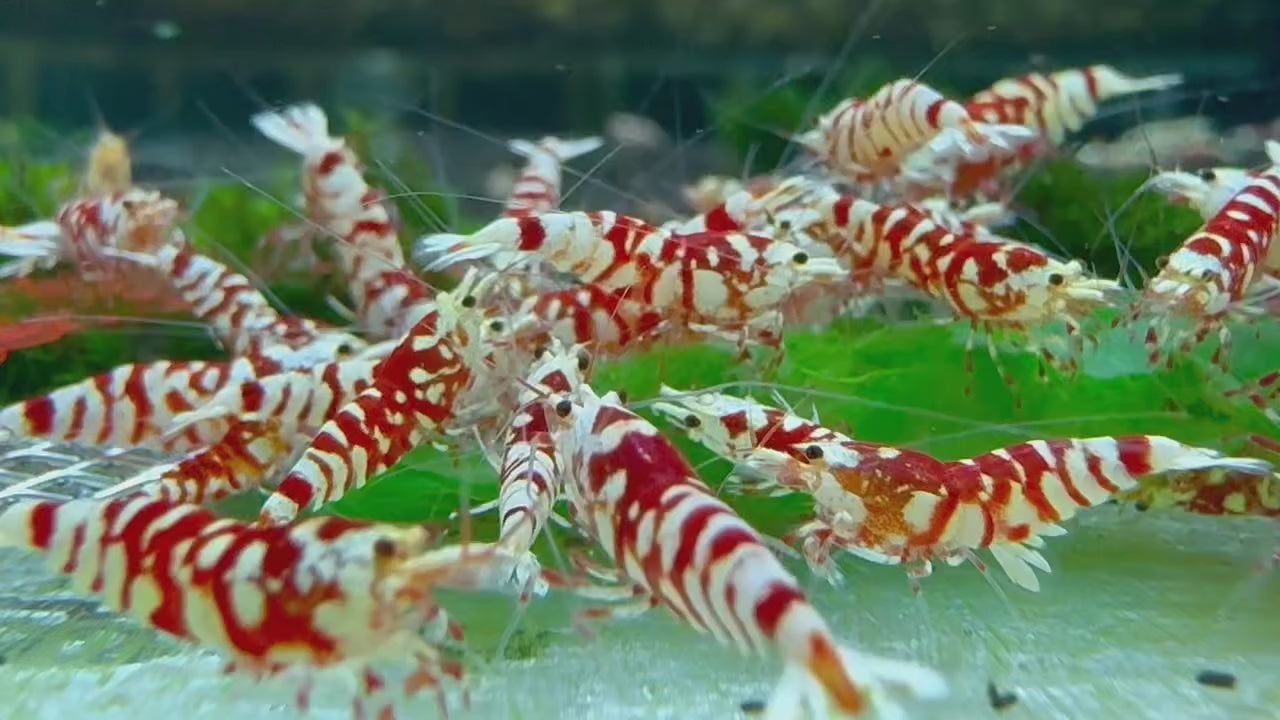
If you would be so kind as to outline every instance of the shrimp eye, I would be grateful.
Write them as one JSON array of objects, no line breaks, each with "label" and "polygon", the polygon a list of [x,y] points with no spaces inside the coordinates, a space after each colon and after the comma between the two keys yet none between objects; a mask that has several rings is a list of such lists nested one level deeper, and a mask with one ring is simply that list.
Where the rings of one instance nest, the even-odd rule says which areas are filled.
[{"label": "shrimp eye", "polygon": [[394,556],[397,552],[396,543],[388,538],[384,537],[376,540],[372,548],[375,557],[382,558],[389,558]]},{"label": "shrimp eye", "polygon": [[808,262],[809,258],[808,254],[804,252],[797,252],[793,257],[793,261],[795,264],[802,265]]},{"label": "shrimp eye", "polygon": [[1048,277],[1048,283],[1054,286],[1058,286],[1062,285],[1065,281],[1065,277],[1060,273],[1051,273]]},{"label": "shrimp eye", "polygon": [[1169,262],[1169,255],[1162,255],[1157,257],[1155,261],[1155,267],[1159,269],[1163,269]]},{"label": "shrimp eye", "polygon": [[546,355],[549,350],[548,346],[540,346],[534,350],[533,355],[534,360],[540,360]]},{"label": "shrimp eye", "polygon": [[506,326],[502,320],[494,320],[490,322],[489,327],[492,332],[499,333],[503,332]]},{"label": "shrimp eye", "polygon": [[467,295],[462,298],[460,302],[461,306],[465,308],[474,308],[477,303],[477,298],[472,295]]},{"label": "shrimp eye", "polygon": [[1213,182],[1216,178],[1216,172],[1212,169],[1201,169],[1198,173],[1199,178],[1207,182]]},{"label": "shrimp eye", "polygon": [[337,347],[337,354],[344,355],[351,354],[355,352],[355,348],[351,344],[347,343],[343,343]]},{"label": "shrimp eye", "polygon": [[619,403],[623,405],[627,404],[629,398],[628,394],[624,391],[615,391],[618,397]]},{"label": "shrimp eye", "polygon": [[572,402],[566,399],[560,401],[555,405],[554,409],[557,415],[562,418],[566,418],[569,417],[573,410],[573,406]]},{"label": "shrimp eye", "polygon": [[701,426],[701,421],[699,417],[693,414],[689,414],[684,417],[683,422],[687,428],[697,428]]},{"label": "shrimp eye", "polygon": [[1206,281],[1211,279],[1215,276],[1215,272],[1212,269],[1206,268],[1201,270],[1199,276],[1201,281]]},{"label": "shrimp eye", "polygon": [[804,450],[804,454],[806,458],[813,460],[821,459],[824,455],[823,449],[817,445],[809,445]]},{"label": "shrimp eye", "polygon": [[590,366],[591,360],[590,355],[585,352],[580,352],[577,358],[577,367],[579,371],[586,372]]}]

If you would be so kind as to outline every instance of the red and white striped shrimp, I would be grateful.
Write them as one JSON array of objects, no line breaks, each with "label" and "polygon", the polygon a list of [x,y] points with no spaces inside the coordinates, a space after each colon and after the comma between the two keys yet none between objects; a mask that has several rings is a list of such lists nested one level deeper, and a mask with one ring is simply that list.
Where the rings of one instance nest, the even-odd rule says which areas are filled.
[{"label": "red and white striped shrimp", "polygon": [[598,357],[616,356],[661,341],[670,340],[671,324],[659,309],[621,293],[616,293],[589,283],[568,289],[545,292],[526,298],[516,315],[519,321],[513,332],[516,343],[529,347],[540,345],[548,335],[569,346],[583,345]]},{"label": "red and white striped shrimp", "polygon": [[465,260],[504,254],[528,254],[563,272],[652,306],[678,326],[703,331],[742,331],[744,337],[778,335],[772,327],[777,308],[797,290],[806,285],[840,282],[845,271],[831,258],[813,258],[797,245],[759,235],[709,232],[677,236],[611,213],[552,213],[534,217],[500,219],[470,237],[452,236],[449,258]]},{"label": "red and white striped shrimp", "polygon": [[515,557],[525,557],[529,560],[517,568],[511,583],[526,602],[531,593],[545,594],[547,584],[541,580],[537,559],[530,552],[538,535],[553,512],[554,505],[562,494],[563,464],[552,435],[544,401],[548,394],[574,392],[581,383],[592,359],[577,346],[566,353],[559,341],[553,340],[536,358],[518,398],[519,405],[512,417],[501,456],[495,464],[499,473],[499,495],[495,502],[474,509],[473,514],[496,508],[500,523],[498,544]]},{"label": "red and white striped shrimp", "polygon": [[[925,212],[907,205],[882,205],[847,196],[830,196],[820,208],[832,231],[820,237],[830,244],[837,257],[847,262],[855,282],[872,284],[892,277],[944,304],[973,327],[965,348],[972,363],[972,349],[979,327],[987,330],[988,349],[994,362],[997,356],[991,329],[1001,327],[1025,331],[1056,321],[1065,323],[1069,337],[1079,345],[1082,319],[1098,308],[1108,305],[1120,288],[1115,281],[1087,277],[1079,261],[1062,262],[1033,246],[989,234],[956,233],[935,221]],[[1044,347],[1040,349],[1045,358],[1056,363],[1058,358]]]},{"label": "red and white striped shrimp", "polygon": [[[1184,351],[1205,340],[1214,330],[1218,331],[1219,345],[1214,354],[1214,362],[1224,368],[1228,362],[1231,335],[1225,321],[1232,315],[1249,315],[1248,296],[1256,280],[1263,275],[1261,268],[1280,226],[1280,168],[1280,164],[1260,174],[1237,193],[1203,226],[1189,237],[1170,255],[1158,274],[1147,283],[1142,299],[1134,308],[1135,317],[1145,309],[1190,318],[1195,328],[1183,338],[1180,347]],[[1147,330],[1146,340],[1150,362],[1159,363],[1161,346],[1173,335],[1171,319],[1162,317]]]},{"label": "red and white striped shrimp", "polygon": [[603,145],[603,138],[594,136],[574,139],[565,139],[548,136],[536,142],[520,139],[509,140],[508,147],[511,151],[525,158],[526,163],[516,180],[504,207],[504,215],[513,216],[546,213],[560,208],[562,178],[561,165],[569,160],[592,152]]},{"label": "red and white striped shrimp", "polygon": [[160,249],[154,255],[128,254],[128,258],[155,268],[173,287],[197,319],[209,324],[221,344],[233,355],[254,359],[259,376],[293,369],[310,367],[343,356],[349,356],[367,349],[367,342],[353,334],[333,328],[323,328],[313,320],[296,316],[286,316],[277,311],[249,278],[186,245],[171,245]]},{"label": "red and white striped shrimp", "polygon": [[196,424],[216,419],[274,420],[290,433],[310,437],[342,407],[372,385],[382,360],[358,358],[330,362],[307,369],[286,371],[227,384],[195,409],[172,417],[167,432],[174,433]]},{"label": "red and white striped shrimp", "polygon": [[749,399],[717,393],[687,393],[663,387],[653,410],[679,426],[689,437],[722,458],[739,463],[747,471],[729,485],[774,495],[804,492],[814,497],[818,517],[801,528],[797,535],[814,570],[836,581],[838,574],[830,562],[829,551],[832,545],[881,564],[908,563],[915,578],[930,574],[934,558],[957,564],[979,548],[988,547],[1013,582],[1032,590],[1039,589],[1031,565],[1048,571],[1047,562],[1033,549],[1040,546],[1040,537],[1065,533],[1057,524],[1073,516],[1079,508],[1094,507],[1122,492],[1134,490],[1143,475],[1224,467],[1242,474],[1269,475],[1269,464],[1260,460],[1224,457],[1215,451],[1192,447],[1161,436],[1129,436],[1035,441],[1018,444],[963,460],[943,461],[915,451],[854,440],[802,417]]},{"label": "red and white striped shrimp", "polygon": [[1047,74],[1033,73],[999,80],[990,87],[973,95],[965,104],[970,116],[982,122],[1021,125],[1035,130],[1054,145],[1060,145],[1068,132],[1077,131],[1098,112],[1098,103],[1123,96],[1168,89],[1181,85],[1183,81],[1181,74],[1163,74],[1144,77],[1127,76],[1109,65],[1093,65],[1084,68],[1068,69]]},{"label": "red and white striped shrimp", "polygon": [[266,137],[304,157],[303,179],[304,193],[308,216],[338,238],[337,256],[348,283],[362,325],[378,339],[399,337],[412,327],[416,319],[406,320],[406,309],[425,303],[431,292],[407,267],[396,228],[379,190],[370,187],[363,178],[363,168],[354,152],[343,139],[329,136],[327,116],[313,103],[301,103],[276,112],[264,112],[253,116],[252,123]]},{"label": "red and white striped shrimp", "polygon": [[689,625],[745,652],[775,650],[785,659],[785,671],[768,702],[765,718],[799,718],[806,706],[819,717],[852,717],[875,711],[897,709],[883,692],[886,685],[905,687],[914,696],[937,698],[946,694],[945,682],[932,671],[913,664],[864,655],[840,647],[824,620],[807,601],[799,583],[781,564],[758,534],[700,480],[686,459],[652,425],[622,406],[615,392],[598,397],[585,383],[574,393],[553,395],[545,402],[554,415],[553,435],[566,465],[565,489],[579,527],[597,541],[617,567],[617,579],[626,586],[615,595],[631,602],[597,611],[601,616],[624,616],[664,605]]},{"label": "red and white striped shrimp", "polygon": [[274,419],[254,420],[230,417],[225,424],[226,433],[207,447],[197,449],[172,462],[153,466],[110,488],[106,494],[115,495],[136,490],[145,495],[163,498],[171,502],[200,504],[220,500],[231,495],[263,486],[292,456],[299,443],[296,437],[288,437],[282,430],[280,422]]},{"label": "red and white striped shrimp", "polygon": [[51,267],[60,261],[77,264],[83,277],[92,278],[114,268],[102,250],[109,249],[146,254],[154,253],[165,245],[186,242],[177,226],[179,207],[174,200],[154,191],[133,188],[124,192],[104,196],[73,199],[62,206],[52,221],[45,220],[14,227],[0,227],[0,255],[17,256],[19,260],[0,266],[0,277],[22,277],[39,267]]},{"label": "red and white striped shrimp", "polygon": [[915,451],[858,441],[812,443],[800,448],[805,458],[763,447],[752,452],[741,464],[759,486],[777,485],[806,492],[814,498],[817,517],[797,533],[814,569],[830,568],[829,549],[834,545],[863,558],[885,564],[907,564],[913,577],[929,576],[934,559],[958,565],[980,548],[987,548],[1014,584],[1036,592],[1040,586],[1032,567],[1049,572],[1048,562],[1037,552],[1043,538],[1066,533],[1058,523],[1074,516],[1079,509],[1097,506],[1121,491],[1135,488],[1140,476],[1174,471],[1226,468],[1248,473],[1271,473],[1270,464],[1258,459],[1225,457],[1216,451],[1188,446],[1166,437],[1140,435],[1078,439],[1037,440],[1007,447],[967,459],[944,462]]},{"label": "red and white striped shrimp", "polygon": [[[303,677],[296,704],[306,711],[315,674],[320,669],[346,667],[358,676],[353,716],[392,719],[397,705],[426,691],[435,695],[441,712],[448,712],[450,685],[464,683],[463,666],[441,653],[446,642],[461,642],[462,631],[437,604],[431,592],[439,586],[470,588],[485,571],[493,552],[486,546],[452,546],[431,550],[426,529],[366,523],[332,516],[309,518],[285,527],[260,527],[227,519],[199,506],[137,495],[107,500],[21,501],[0,513],[0,543],[44,553],[52,571],[70,575],[75,590],[99,595],[107,606],[172,636],[228,653],[228,671],[261,678],[301,671]],[[383,662],[412,664],[407,675],[374,667]]]},{"label": "red and white striped shrimp", "polygon": [[[430,311],[379,365],[372,384],[336,412],[321,428],[300,458],[262,508],[260,520],[271,525],[289,522],[302,510],[338,499],[399,461],[408,451],[439,432],[465,408],[464,396],[471,387],[485,384],[489,345],[482,342],[484,316],[477,297],[485,291],[485,281],[478,282],[473,268],[452,293],[438,293]],[[480,388],[487,392],[495,392],[493,388]]]},{"label": "red and white striped shrimp", "polygon": [[[1165,171],[1156,174],[1145,183],[1142,189],[1149,187],[1164,195],[1176,204],[1188,206],[1198,211],[1206,222],[1222,211],[1228,202],[1262,174],[1266,170],[1251,170],[1233,167],[1215,167],[1201,170],[1195,173],[1180,171]],[[1273,239],[1273,246],[1264,261],[1264,268],[1271,274],[1280,273],[1280,259],[1275,248]],[[1268,159],[1272,165],[1280,166],[1280,141],[1269,140],[1265,143]]]},{"label": "red and white striped shrimp", "polygon": [[178,434],[165,435],[175,416],[201,406],[226,385],[254,378],[254,369],[251,361],[241,358],[232,362],[170,361],[127,364],[34,398],[10,405],[0,410],[0,431],[13,437],[42,438],[78,444],[125,448],[144,447],[179,452],[204,446],[216,440],[222,429],[193,424]]},{"label": "red and white striped shrimp", "polygon": [[1034,138],[1034,132],[1020,126],[986,124],[971,116],[962,104],[951,100],[927,85],[908,79],[899,79],[883,86],[866,99],[851,98],[843,101],[819,118],[816,128],[798,138],[835,171],[856,183],[888,179],[899,172],[908,156],[924,147],[930,149],[936,158],[983,160],[995,152],[1012,152],[1022,143]]},{"label": "red and white striped shrimp", "polygon": [[499,268],[508,269],[524,260],[539,259],[556,270],[576,276],[581,282],[598,282],[616,273],[633,260],[642,245],[651,237],[667,237],[658,228],[642,220],[608,211],[592,212],[571,212],[558,211],[519,217],[501,217],[470,235],[439,234],[420,239],[417,251],[436,260],[423,268],[428,272],[440,270],[459,262],[489,259]]}]

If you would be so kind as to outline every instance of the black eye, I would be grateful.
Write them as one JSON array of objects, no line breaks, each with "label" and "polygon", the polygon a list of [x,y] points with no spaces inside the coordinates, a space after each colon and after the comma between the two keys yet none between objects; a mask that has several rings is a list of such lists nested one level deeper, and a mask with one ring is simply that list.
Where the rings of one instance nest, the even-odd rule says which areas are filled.
[{"label": "black eye", "polygon": [[1205,269],[1201,270],[1199,276],[1201,280],[1206,281],[1212,279],[1215,275],[1215,271],[1206,267]]},{"label": "black eye", "polygon": [[625,391],[616,391],[618,398],[619,403],[624,405],[627,404],[629,396]]},{"label": "black eye", "polygon": [[579,371],[586,372],[590,366],[591,360],[590,356],[585,352],[580,352],[577,358],[577,366]]},{"label": "black eye", "polygon": [[560,400],[555,406],[555,411],[558,416],[562,418],[567,418],[572,413],[573,405],[571,401],[567,400]]},{"label": "black eye", "polygon": [[350,354],[356,351],[353,346],[347,343],[342,343],[337,349],[338,354]]},{"label": "black eye", "polygon": [[1048,281],[1050,285],[1057,286],[1061,285],[1066,281],[1063,275],[1059,273],[1053,273],[1048,276]]},{"label": "black eye", "polygon": [[1170,259],[1168,255],[1162,255],[1156,258],[1155,263],[1156,268],[1162,269],[1168,264]]},{"label": "black eye", "polygon": [[491,331],[496,332],[502,332],[505,328],[505,323],[501,320],[493,320],[489,326]]},{"label": "black eye", "polygon": [[817,445],[810,445],[805,448],[804,453],[805,457],[812,460],[821,459],[824,455],[823,449]]},{"label": "black eye", "polygon": [[701,421],[699,417],[690,413],[683,420],[687,428],[697,428],[701,426]]},{"label": "black eye", "polygon": [[549,350],[549,348],[545,346],[542,346],[535,349],[532,357],[536,360],[541,360],[546,354]]},{"label": "black eye", "polygon": [[793,257],[793,262],[796,264],[804,264],[808,262],[809,258],[808,254],[804,252],[797,252]]},{"label": "black eye", "polygon": [[462,298],[460,305],[465,308],[472,308],[476,306],[477,300],[475,296],[469,295]]},{"label": "black eye", "polygon": [[375,557],[384,558],[389,558],[395,555],[397,551],[396,544],[393,540],[384,537],[378,539],[374,544],[372,549]]},{"label": "black eye", "polygon": [[1216,178],[1216,172],[1212,169],[1203,169],[1198,172],[1199,178],[1207,182],[1213,182]]}]

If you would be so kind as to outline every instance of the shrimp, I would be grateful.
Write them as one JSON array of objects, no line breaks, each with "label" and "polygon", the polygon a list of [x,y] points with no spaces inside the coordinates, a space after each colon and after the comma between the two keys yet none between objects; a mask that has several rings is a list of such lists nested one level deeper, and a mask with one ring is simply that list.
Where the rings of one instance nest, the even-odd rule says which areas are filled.
[{"label": "shrimp", "polygon": [[[825,198],[818,210],[827,221],[828,232],[820,236],[839,258],[847,262],[855,282],[877,283],[891,277],[944,304],[972,326],[966,345],[966,361],[972,370],[972,352],[979,328],[987,330],[988,352],[1003,377],[992,332],[996,327],[1025,331],[1061,320],[1079,352],[1083,317],[1108,304],[1121,287],[1114,281],[1087,277],[1079,261],[1062,262],[1036,247],[984,232],[979,234],[955,232],[933,220],[927,213],[908,205],[882,205],[836,193]],[[1040,347],[1040,355],[1052,364],[1073,367],[1073,361],[1062,362],[1046,347]]]},{"label": "shrimp", "polygon": [[202,447],[216,440],[223,432],[220,427],[194,424],[168,436],[166,432],[176,415],[195,409],[211,399],[221,388],[256,377],[252,362],[242,358],[231,362],[177,362],[165,361],[126,364],[90,378],[0,409],[0,431],[11,437],[50,439],[77,444],[125,448],[143,447],[178,452]]},{"label": "shrimp", "polygon": [[[447,711],[447,685],[464,682],[462,665],[442,654],[446,641],[461,642],[462,631],[437,604],[431,592],[441,586],[464,588],[474,585],[494,554],[488,546],[454,546],[430,550],[428,533],[421,527],[404,528],[331,517],[314,517],[288,526],[260,527],[222,518],[206,508],[134,495],[110,500],[20,501],[0,513],[0,544],[44,553],[52,570],[70,575],[75,590],[100,595],[105,604],[169,635],[226,652],[231,657],[227,670],[260,678],[301,670],[304,678],[296,700],[300,710],[308,707],[314,672],[331,667],[351,667],[360,679],[354,704],[354,717],[394,718],[394,706],[401,697],[412,699],[424,690],[435,693],[442,713]],[[380,660],[411,661],[412,670],[394,691],[386,673],[372,666]]]},{"label": "shrimp", "polygon": [[1008,152],[1035,137],[1034,132],[1017,125],[993,125],[979,122],[959,103],[948,99],[931,87],[909,79],[900,79],[883,86],[866,99],[851,98],[841,102],[818,120],[816,129],[807,132],[798,139],[835,171],[854,182],[866,182],[890,178],[899,172],[908,155],[927,147],[938,158],[982,160],[997,152]]},{"label": "shrimp", "polygon": [[599,396],[585,383],[574,393],[552,395],[545,401],[555,417],[552,433],[566,465],[565,488],[579,527],[597,541],[617,567],[616,577],[627,586],[618,594],[631,602],[598,611],[597,616],[623,616],[663,605],[693,627],[745,652],[774,649],[786,659],[785,670],[767,705],[765,718],[796,718],[807,705],[820,717],[850,717],[895,706],[885,695],[885,685],[904,687],[915,696],[934,698],[946,695],[946,683],[931,670],[912,664],[865,655],[840,647],[822,617],[808,602],[797,580],[783,567],[759,536],[700,480],[686,459],[650,424],[622,406],[615,392]]},{"label": "shrimp", "polygon": [[0,227],[0,255],[16,256],[21,259],[0,265],[0,277],[24,277],[37,268],[51,268],[59,262],[77,263],[83,278],[93,279],[114,268],[102,251],[109,249],[145,254],[153,253],[167,244],[185,244],[185,237],[177,227],[179,208],[175,201],[157,192],[132,188],[122,193],[74,199],[62,205],[53,220],[45,220],[14,227]]},{"label": "shrimp", "polygon": [[430,290],[408,269],[395,225],[380,191],[370,187],[363,178],[363,168],[354,152],[343,139],[330,136],[326,114],[314,103],[301,103],[276,112],[265,112],[254,115],[251,121],[262,135],[304,157],[303,186],[308,215],[338,239],[337,256],[356,306],[356,314],[365,328],[379,339],[400,337],[429,311]]},{"label": "shrimp", "polygon": [[[1213,355],[1213,362],[1224,370],[1228,363],[1232,335],[1225,321],[1231,316],[1247,316],[1255,312],[1249,305],[1249,294],[1280,225],[1280,165],[1276,165],[1251,180],[1237,193],[1204,225],[1189,237],[1170,255],[1158,274],[1148,282],[1140,302],[1134,306],[1131,316],[1136,319],[1144,309],[1186,317],[1194,323],[1191,333],[1175,333],[1181,336],[1180,350],[1188,352],[1217,329],[1219,344]],[[1161,355],[1160,347],[1175,334],[1169,319],[1161,319],[1148,328],[1145,339],[1150,362],[1158,365]]]},{"label": "shrimp", "polygon": [[323,425],[299,459],[261,509],[260,521],[269,524],[289,523],[303,509],[336,500],[394,464],[412,448],[439,433],[464,410],[466,393],[473,387],[484,388],[489,344],[482,341],[483,312],[478,307],[478,296],[485,291],[488,280],[479,282],[473,268],[453,292],[438,294],[431,310],[381,363],[371,384],[340,409]]},{"label": "shrimp", "polygon": [[957,461],[943,461],[916,451],[855,440],[784,410],[718,393],[687,394],[665,387],[654,410],[682,428],[690,437],[723,458],[739,463],[744,472],[730,484],[773,495],[803,492],[814,498],[817,517],[795,533],[813,570],[836,582],[839,576],[828,558],[832,544],[875,563],[908,565],[912,579],[930,575],[935,558],[954,564],[972,557],[973,550],[986,547],[1015,584],[1034,591],[1040,587],[1031,567],[1048,571],[1048,564],[1037,551],[1042,537],[1066,533],[1058,524],[1074,515],[1078,509],[1097,506],[1122,491],[1136,489],[1139,477],[1166,472],[1224,468],[1242,473],[1269,474],[1271,465],[1261,460],[1225,457],[1215,451],[1188,446],[1162,436],[1132,436],[1030,441]]},{"label": "shrimp", "polygon": [[1184,77],[1175,73],[1138,77],[1127,76],[1109,65],[1094,65],[1083,68],[1069,69],[1046,74],[1034,73],[999,80],[990,87],[973,95],[964,105],[971,117],[984,122],[1021,125],[1032,128],[1054,145],[1060,145],[1068,132],[1077,131],[1098,112],[1098,103],[1127,95],[1165,90],[1181,85]]},{"label": "shrimp", "polygon": [[196,318],[209,324],[217,338],[233,355],[249,357],[254,360],[260,375],[307,367],[339,357],[357,354],[368,347],[364,340],[348,332],[323,327],[308,318],[281,315],[249,279],[187,245],[169,245],[150,255],[129,253],[127,258],[156,269],[182,298]]},{"label": "shrimp", "polygon": [[562,178],[561,165],[568,160],[590,153],[603,145],[603,138],[593,136],[575,139],[565,139],[549,136],[535,142],[518,139],[508,141],[508,148],[513,152],[526,158],[527,162],[514,184],[504,210],[506,215],[536,214],[557,210],[560,206]]}]

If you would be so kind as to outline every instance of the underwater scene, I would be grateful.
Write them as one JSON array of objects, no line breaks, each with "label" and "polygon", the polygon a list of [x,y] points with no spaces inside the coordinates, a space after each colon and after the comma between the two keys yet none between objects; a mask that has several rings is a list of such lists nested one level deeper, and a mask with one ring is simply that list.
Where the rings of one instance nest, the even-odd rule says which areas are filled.
[{"label": "underwater scene", "polygon": [[767,0],[375,0],[252,2],[241,0],[24,0],[0,4],[0,720],[302,719],[659,720],[1280,720],[1280,244],[1280,3],[1259,1]]}]

